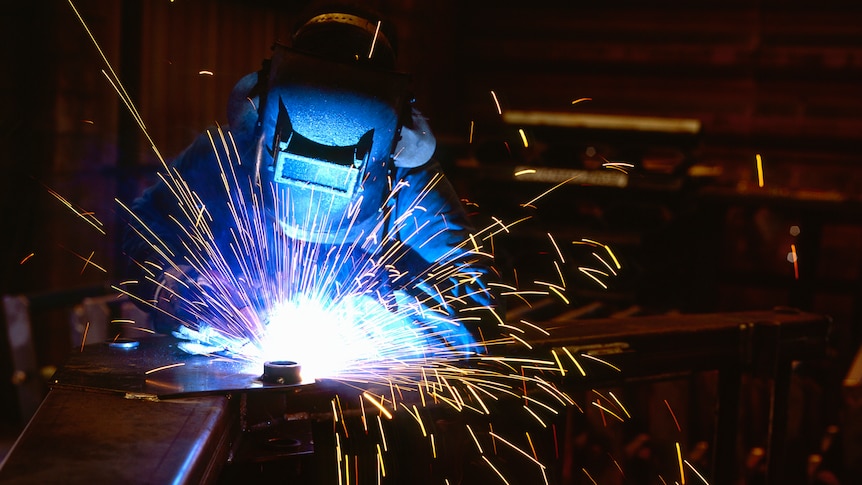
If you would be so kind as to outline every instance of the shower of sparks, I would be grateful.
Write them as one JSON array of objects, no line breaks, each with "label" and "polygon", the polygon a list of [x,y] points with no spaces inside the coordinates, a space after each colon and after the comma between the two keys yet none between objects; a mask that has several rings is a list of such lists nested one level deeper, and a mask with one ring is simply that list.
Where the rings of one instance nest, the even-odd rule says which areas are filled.
[{"label": "shower of sparks", "polygon": [[762,188],[764,185],[764,180],[763,169],[762,158],[760,154],[756,154],[756,166],[758,177],[758,186]]},{"label": "shower of sparks", "polygon": [[[337,394],[331,403],[339,484],[359,480],[361,456],[345,447],[354,434],[377,438],[372,455],[379,480],[388,474],[386,426],[396,426],[395,413],[409,413],[436,459],[437,439],[427,427],[426,409],[434,407],[482,417],[492,416],[499,401],[517,399],[523,401],[522,412],[543,428],[553,429],[555,454],[559,454],[554,420],[569,405],[584,412],[574,399],[558,387],[558,379],[568,375],[586,377],[587,372],[568,348],[534,348],[532,340],[549,336],[549,331],[525,320],[506,322],[493,307],[462,307],[472,292],[489,291],[478,283],[481,275],[470,269],[470,263],[491,256],[494,239],[530,217],[510,222],[498,220],[466,238],[462,244],[423,270],[402,274],[394,269],[411,245],[429,242],[416,230],[399,241],[378,238],[379,226],[355,240],[338,245],[336,249],[289,238],[270,218],[289,213],[290,203],[274,188],[244,179],[237,169],[243,164],[230,132],[208,132],[220,169],[219,184],[231,197],[225,202],[232,219],[227,245],[215,238],[212,207],[206,205],[182,175],[164,162],[126,91],[92,34],[70,0],[71,6],[108,68],[102,71],[136,121],[163,166],[159,176],[175,198],[176,211],[171,220],[181,244],[168,244],[141,216],[117,199],[119,205],[132,221],[132,228],[166,266],[150,261],[137,262],[148,273],[147,280],[177,298],[185,298],[156,277],[164,271],[197,296],[188,302],[191,315],[178,319],[189,351],[247,362],[253,369],[266,360],[295,360],[302,365],[304,382],[316,380],[339,382],[355,393]],[[547,481],[546,466],[527,431],[525,448],[496,432],[489,421],[486,432],[477,434],[469,424],[464,424],[483,463],[505,483],[510,482],[495,462],[498,442],[511,449]],[[530,304],[531,297],[554,294],[567,304],[562,270],[553,262],[563,285],[539,282],[540,290],[520,290],[517,285],[493,283],[489,287]],[[501,338],[476,342],[465,338],[465,327],[481,315],[498,323]],[[584,239],[583,243],[606,251],[613,263],[593,253],[610,272],[582,267],[578,269],[606,287],[598,277],[608,277],[621,267],[608,245]],[[386,300],[374,275],[387,275],[404,288],[421,290],[422,297],[395,291],[394,301]],[[413,218],[425,210],[421,201],[441,179],[433,179],[413,206],[394,223],[394,233],[414,222]],[[113,287],[123,295],[161,311],[149,296],[136,293],[137,281],[125,281]],[[53,191],[53,195],[101,233],[101,223],[89,212],[80,210]],[[352,227],[356,220],[331,221],[322,213],[311,222],[320,226]],[[535,359],[494,353],[514,347],[528,348]],[[530,207],[553,190],[573,181],[575,177],[556,185],[521,206]],[[345,276],[339,272],[351,259],[359,259],[359,265]],[[612,394],[608,404],[629,415],[622,403]],[[595,360],[618,371],[617,366],[583,352],[578,357]],[[185,365],[177,363],[147,370],[146,375]],[[622,417],[596,400],[593,405],[623,421]],[[564,253],[549,234],[560,261],[565,263]],[[490,91],[498,114],[503,114],[496,92]],[[385,220],[391,215],[388,208],[380,208]],[[91,253],[84,264],[93,266]],[[470,140],[472,144],[474,125],[471,121]],[[366,421],[373,417],[377,429]],[[580,98],[573,105],[591,98]]]}]

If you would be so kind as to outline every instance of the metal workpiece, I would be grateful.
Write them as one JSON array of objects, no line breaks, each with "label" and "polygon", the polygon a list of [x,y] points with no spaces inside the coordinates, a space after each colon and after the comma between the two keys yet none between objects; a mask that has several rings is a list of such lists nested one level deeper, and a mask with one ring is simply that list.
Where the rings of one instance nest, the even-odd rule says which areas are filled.
[{"label": "metal workpiece", "polygon": [[298,384],[302,382],[301,371],[301,366],[296,362],[286,361],[268,361],[263,364],[264,371],[260,379],[262,382],[272,384]]},{"label": "metal workpiece", "polygon": [[162,401],[127,398],[121,394],[88,390],[52,389],[24,431],[20,436],[0,468],[0,482],[5,484],[100,483],[215,483],[227,461],[232,437],[236,436],[237,422],[234,401],[225,396],[205,396]]},{"label": "metal workpiece", "polygon": [[50,383],[52,388],[76,388],[99,389],[161,399],[261,390],[289,386],[302,386],[300,380],[292,379],[281,382],[262,380],[260,364],[221,356],[189,354],[178,347],[179,340],[169,337],[151,337],[135,341],[110,342],[88,345],[80,352],[73,353],[63,367],[57,371]]}]

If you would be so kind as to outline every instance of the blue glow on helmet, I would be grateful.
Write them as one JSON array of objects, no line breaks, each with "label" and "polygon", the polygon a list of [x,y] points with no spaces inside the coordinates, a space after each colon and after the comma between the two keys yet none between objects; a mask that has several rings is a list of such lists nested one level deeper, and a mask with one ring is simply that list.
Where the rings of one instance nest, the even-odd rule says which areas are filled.
[{"label": "blue glow on helmet", "polygon": [[261,164],[263,178],[274,183],[278,199],[286,202],[280,213],[281,224],[291,236],[314,242],[340,242],[351,239],[375,224],[389,189],[388,175],[392,151],[399,132],[399,117],[406,94],[406,75],[316,58],[282,47],[273,58],[269,84],[260,119],[262,143],[271,159]]}]

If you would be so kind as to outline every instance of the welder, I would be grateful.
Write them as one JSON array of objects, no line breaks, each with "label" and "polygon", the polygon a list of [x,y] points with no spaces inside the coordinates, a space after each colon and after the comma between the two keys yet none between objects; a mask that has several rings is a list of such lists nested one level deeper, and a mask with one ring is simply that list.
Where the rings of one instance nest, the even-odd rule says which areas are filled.
[{"label": "welder", "polygon": [[[265,327],[266,302],[254,293],[269,291],[251,277],[241,240],[250,232],[259,231],[268,239],[289,238],[295,245],[258,242],[280,258],[292,258],[290,252],[313,246],[316,256],[313,272],[337,264],[333,292],[343,287],[387,247],[399,246],[399,254],[385,270],[378,267],[363,291],[376,295],[384,305],[397,306],[396,290],[402,290],[419,301],[434,302],[455,318],[465,308],[490,308],[497,304],[486,282],[492,275],[490,257],[468,241],[473,229],[458,197],[433,158],[437,141],[410,96],[408,75],[395,71],[397,47],[393,26],[365,9],[346,7],[307,12],[294,31],[290,45],[276,44],[260,70],[243,77],[236,85],[228,101],[228,126],[209,129],[173,160],[166,174],[133,202],[123,249],[130,258],[130,275],[137,283],[127,291],[151,314],[156,332],[182,334],[187,323],[236,312],[252,338]],[[480,350],[473,342],[495,335],[496,321],[487,317],[466,320],[460,329],[445,332],[447,343]],[[449,285],[423,284],[423,272],[436,264],[458,269]],[[204,220],[214,246],[189,235],[189,211]],[[189,251],[192,245],[206,245],[205,254],[217,254],[226,264],[214,266],[199,261],[201,250]],[[234,296],[202,305],[201,293],[213,288]],[[246,225],[244,219],[264,222]]]}]

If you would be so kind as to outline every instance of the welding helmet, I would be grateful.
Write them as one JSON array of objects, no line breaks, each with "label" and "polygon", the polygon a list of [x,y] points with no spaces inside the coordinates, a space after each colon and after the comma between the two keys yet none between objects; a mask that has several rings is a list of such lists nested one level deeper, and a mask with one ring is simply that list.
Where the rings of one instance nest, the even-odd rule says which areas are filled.
[{"label": "welding helmet", "polygon": [[371,16],[355,10],[330,10],[311,11],[295,30],[291,46],[276,44],[271,57],[260,72],[243,78],[234,90],[235,94],[229,104],[229,113],[234,112],[230,124],[248,132],[252,117],[248,107],[257,105],[253,131],[258,148],[257,173],[273,190],[277,218],[287,236],[311,242],[340,243],[371,235],[379,225],[389,188],[394,146],[398,142],[404,111],[408,112],[408,75],[394,71],[395,59],[394,38],[389,28]]},{"label": "welding helmet", "polygon": [[272,59],[266,91],[261,97],[260,115],[257,126],[260,151],[257,170],[263,181],[270,183],[276,196],[277,219],[288,236],[310,242],[341,243],[369,234],[378,223],[389,188],[393,149],[399,136],[400,120],[406,96],[407,78],[401,74],[360,65],[316,57],[292,48],[277,45]]}]

